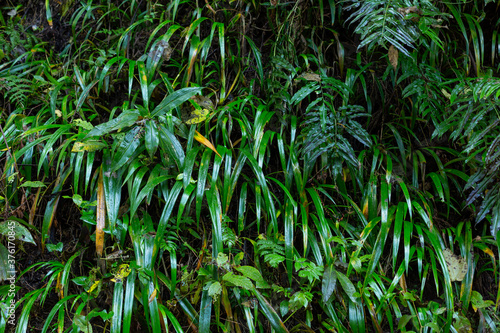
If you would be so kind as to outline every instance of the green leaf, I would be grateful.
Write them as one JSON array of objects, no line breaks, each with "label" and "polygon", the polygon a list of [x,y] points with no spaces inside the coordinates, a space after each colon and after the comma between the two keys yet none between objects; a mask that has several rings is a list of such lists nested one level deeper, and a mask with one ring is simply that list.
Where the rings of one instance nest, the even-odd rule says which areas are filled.
[{"label": "green leaf", "polygon": [[199,332],[202,333],[210,333],[211,314],[212,308],[212,298],[208,295],[208,291],[203,290],[202,295],[199,314]]},{"label": "green leaf", "polygon": [[82,127],[82,128],[87,130],[91,130],[95,127],[89,122],[85,121],[81,119],[74,119],[72,122],[72,124],[78,127]]},{"label": "green leaf", "polygon": [[329,264],[325,269],[323,274],[322,287],[322,299],[323,303],[328,303],[331,299],[336,287],[337,277],[336,271],[333,264]]},{"label": "green leaf", "polygon": [[[105,199],[105,203],[106,209],[108,216],[109,228],[113,234],[114,233],[119,210],[122,192],[121,188],[122,184],[122,178],[125,168],[119,168],[116,172],[112,170],[114,166],[122,164],[121,162],[117,163],[111,163],[111,159],[106,154],[104,158],[105,162],[103,168],[103,180]],[[137,153],[142,150],[138,150],[133,153]]]},{"label": "green leaf", "polygon": [[472,332],[472,327],[470,321],[465,317],[461,315],[458,315],[453,325],[457,332]]},{"label": "green leaf", "polygon": [[132,313],[134,305],[134,297],[135,283],[137,274],[135,269],[132,269],[128,277],[127,277],[125,294],[124,297],[123,320],[122,329],[123,327],[123,332],[130,332]]},{"label": "green leaf", "polygon": [[28,229],[21,224],[17,221],[13,220],[7,220],[0,223],[0,234],[1,234],[7,237],[12,236],[21,241],[31,243],[36,245],[32,236]]},{"label": "green leaf", "polygon": [[147,122],[146,120],[145,137],[145,146],[148,153],[151,158],[155,153],[158,147],[159,143],[159,134],[157,126],[154,120],[148,120]]},{"label": "green leaf", "polygon": [[34,303],[41,295],[45,289],[41,288],[33,291],[27,294],[23,299],[29,299],[24,305],[23,309],[16,324],[16,333],[23,333],[28,331],[27,327],[32,308]]},{"label": "green leaf", "polygon": [[143,61],[137,61],[137,66],[139,74],[139,78],[142,96],[143,100],[144,107],[147,111],[148,110],[149,104],[149,97],[150,95],[148,87],[148,77],[146,73],[146,67]]},{"label": "green leaf", "polygon": [[288,333],[288,331],[278,315],[274,309],[268,301],[263,297],[261,293],[254,288],[253,291],[254,294],[258,300],[262,311],[265,317],[269,322],[274,330],[278,333]]},{"label": "green leaf", "polygon": [[191,97],[197,94],[201,94],[203,88],[199,87],[191,87],[187,88],[183,88],[165,97],[159,105],[154,109],[152,113],[151,113],[153,117],[158,117],[163,115],[168,112],[177,107],[186,101]]},{"label": "green leaf", "polygon": [[339,271],[336,271],[337,278],[341,285],[344,291],[353,303],[357,304],[357,297],[355,296],[356,290],[355,286],[353,284],[344,274]]},{"label": "green leaf", "polygon": [[416,316],[412,315],[403,315],[399,321],[398,326],[397,325],[398,330],[402,330],[400,329],[405,328],[406,324],[414,317]]},{"label": "green leaf", "polygon": [[227,255],[221,252],[220,252],[217,257],[216,262],[218,267],[222,267],[226,264],[228,263],[228,259],[229,259]]},{"label": "green leaf", "polygon": [[472,292],[471,301],[474,311],[476,311],[479,309],[486,308],[492,306],[494,306],[494,302],[490,300],[483,300],[483,296],[478,292],[474,290]]},{"label": "green leaf", "polygon": [[167,152],[169,156],[174,160],[179,170],[182,170],[184,163],[185,153],[183,148],[179,141],[173,133],[169,131],[166,127],[161,124],[159,125],[160,137],[160,147]]},{"label": "green leaf", "polygon": [[49,314],[48,314],[41,332],[46,333],[49,329],[51,322],[55,315],[62,306],[66,304],[69,300],[78,296],[79,295],[70,295],[66,297],[57,302],[52,309]]},{"label": "green leaf", "polygon": [[111,320],[111,324],[110,331],[112,333],[117,333],[121,332],[121,328],[123,321],[123,301],[124,293],[123,282],[121,281],[114,284],[113,300],[112,304],[112,308],[113,316]]},{"label": "green leaf", "polygon": [[11,277],[11,274],[8,273],[14,273],[15,271],[15,267],[9,267],[8,261],[9,259],[9,252],[7,248],[1,243],[0,244],[0,282],[2,282]]},{"label": "green leaf", "polygon": [[313,81],[309,83],[305,86],[295,93],[290,102],[292,104],[297,104],[309,95],[314,91],[320,88],[318,83]]},{"label": "green leaf", "polygon": [[259,288],[269,288],[269,284],[265,281],[261,274],[259,270],[254,267],[250,266],[241,266],[239,267],[235,267],[233,268],[242,274],[242,275],[247,277],[255,281],[256,283],[256,287]]},{"label": "green leaf", "polygon": [[245,35],[246,40],[249,44],[256,62],[257,68],[256,68],[260,81],[263,82],[264,78],[264,74],[262,62],[261,57],[261,53],[259,49],[251,39],[249,36]]},{"label": "green leaf", "polygon": [[20,187],[29,187],[33,188],[46,187],[46,186],[43,182],[39,181],[27,181],[20,185]]},{"label": "green leaf", "polygon": [[123,129],[123,128],[131,126],[136,122],[140,114],[138,110],[129,110],[124,112],[117,117],[105,123],[98,125],[94,128],[87,134],[85,138],[97,136],[102,136],[110,132]]},{"label": "green leaf", "polygon": [[73,324],[77,326],[83,333],[93,333],[92,326],[86,316],[79,314],[75,314],[73,318]]},{"label": "green leaf", "polygon": [[55,252],[53,251],[61,252],[62,254],[63,248],[63,243],[61,242],[56,243],[58,244],[46,244],[46,247],[49,252]]},{"label": "green leaf", "polygon": [[223,280],[232,284],[238,287],[239,287],[243,288],[247,290],[251,290],[254,287],[250,279],[244,276],[236,275],[232,272],[228,272],[223,276]]}]

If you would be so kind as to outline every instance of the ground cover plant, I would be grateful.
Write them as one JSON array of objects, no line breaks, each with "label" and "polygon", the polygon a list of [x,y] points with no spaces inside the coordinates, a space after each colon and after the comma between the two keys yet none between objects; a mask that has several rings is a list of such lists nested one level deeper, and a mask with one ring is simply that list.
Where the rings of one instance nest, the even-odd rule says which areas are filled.
[{"label": "ground cover plant", "polygon": [[0,332],[455,332],[497,332],[499,328],[500,162],[500,68],[499,1],[336,1],[332,0],[138,1],[70,0],[37,2],[7,0],[0,9],[0,282]]}]

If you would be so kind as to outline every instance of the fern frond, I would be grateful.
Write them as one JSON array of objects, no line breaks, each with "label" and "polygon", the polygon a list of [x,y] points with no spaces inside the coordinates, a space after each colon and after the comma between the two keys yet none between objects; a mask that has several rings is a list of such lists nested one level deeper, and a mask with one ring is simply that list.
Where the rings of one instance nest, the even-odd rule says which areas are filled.
[{"label": "fern frond", "polygon": [[402,1],[395,1],[373,0],[371,1],[353,1],[353,4],[346,9],[349,10],[356,8],[358,9],[347,19],[351,24],[358,22],[355,32],[361,35],[361,42],[357,49],[367,46],[370,51],[377,45],[387,48],[386,44],[389,43],[393,45],[401,52],[410,57],[409,49],[413,48],[414,44],[418,37],[418,31],[414,23],[410,21],[406,21],[403,15],[397,9],[406,7]]},{"label": "fern frond", "polygon": [[315,108],[308,112],[304,130],[305,141],[301,152],[304,158],[313,160],[322,154],[327,153],[334,176],[341,170],[343,161],[346,161],[350,167],[359,168],[359,163],[350,141],[346,139],[346,136],[351,136],[357,141],[366,146],[370,146],[372,141],[368,133],[355,119],[361,117],[365,117],[369,116],[360,105],[349,105],[344,107],[340,107],[338,110]]},{"label": "fern frond", "polygon": [[266,239],[261,239],[257,241],[257,248],[260,255],[264,257],[265,262],[266,262],[272,267],[276,267],[285,260],[285,252],[284,245],[282,241],[277,241]]},{"label": "fern frond", "polygon": [[425,36],[442,48],[442,43],[437,34],[430,28],[439,21],[433,17],[438,16],[444,16],[447,14],[442,13],[434,6],[430,2],[406,1],[371,0],[365,1],[357,1],[351,0],[351,5],[346,8],[346,10],[356,10],[348,19],[351,24],[356,23],[355,32],[361,35],[361,42],[357,49],[367,46],[369,51],[378,45],[388,49],[388,44],[392,45],[405,55],[410,57],[410,50],[414,48],[416,44],[420,45],[429,46]]},{"label": "fern frond", "polygon": [[10,103],[14,104],[18,107],[25,107],[28,98],[32,92],[32,82],[24,78],[10,75],[0,78],[0,92],[4,91],[4,96],[8,99]]},{"label": "fern frond", "polygon": [[485,151],[484,158],[484,165],[470,177],[464,189],[472,189],[466,201],[467,206],[483,199],[476,216],[476,223],[481,222],[491,211],[491,232],[494,237],[500,228],[500,215],[500,200],[498,180],[500,176],[500,130],[498,126],[500,122],[500,105],[497,100],[500,93],[500,81],[492,78],[485,78],[481,79],[471,79],[458,83],[453,90],[450,97],[450,108],[454,111],[446,118],[446,122],[455,128],[451,135],[452,140],[461,137],[469,138],[462,152],[468,155],[474,155],[481,151]]}]

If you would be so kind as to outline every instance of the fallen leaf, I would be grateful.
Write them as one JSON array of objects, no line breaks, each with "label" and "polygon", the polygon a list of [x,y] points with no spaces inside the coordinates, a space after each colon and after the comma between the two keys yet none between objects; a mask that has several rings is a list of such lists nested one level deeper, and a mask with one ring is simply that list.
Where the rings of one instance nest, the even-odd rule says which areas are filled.
[{"label": "fallen leaf", "polygon": [[456,255],[449,249],[444,249],[443,254],[449,271],[450,277],[451,282],[458,281],[462,281],[467,273],[468,267],[466,260],[460,256]]},{"label": "fallen leaf", "polygon": [[398,56],[399,54],[397,49],[392,45],[389,47],[388,54],[389,60],[395,71],[397,69],[398,61]]},{"label": "fallen leaf", "polygon": [[307,80],[308,81],[312,81],[321,82],[321,78],[319,74],[310,72],[308,72],[300,75],[299,78],[303,78]]}]

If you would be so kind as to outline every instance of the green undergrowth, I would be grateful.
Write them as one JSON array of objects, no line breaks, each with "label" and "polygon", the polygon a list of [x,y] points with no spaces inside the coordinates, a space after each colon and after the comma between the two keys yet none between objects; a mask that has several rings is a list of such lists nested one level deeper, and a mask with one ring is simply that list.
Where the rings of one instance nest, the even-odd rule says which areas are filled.
[{"label": "green undergrowth", "polygon": [[499,308],[500,152],[499,2],[371,1],[141,1],[68,0],[56,2],[11,1],[0,10],[0,160],[1,164],[0,187],[0,331],[117,332],[497,332],[500,324]]}]

